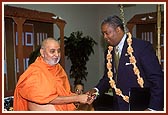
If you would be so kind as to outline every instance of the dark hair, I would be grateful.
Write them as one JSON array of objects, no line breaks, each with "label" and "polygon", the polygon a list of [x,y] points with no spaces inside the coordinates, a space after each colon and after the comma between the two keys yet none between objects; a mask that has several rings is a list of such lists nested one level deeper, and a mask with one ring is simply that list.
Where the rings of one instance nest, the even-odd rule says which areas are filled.
[{"label": "dark hair", "polygon": [[124,32],[124,27],[122,19],[115,15],[114,16],[110,16],[103,20],[101,25],[108,24],[110,24],[113,28],[120,27]]},{"label": "dark hair", "polygon": [[28,63],[29,65],[33,63],[36,59],[37,57],[41,55],[40,52],[41,46],[37,46],[37,48],[32,52],[31,53],[29,56],[29,60]]}]

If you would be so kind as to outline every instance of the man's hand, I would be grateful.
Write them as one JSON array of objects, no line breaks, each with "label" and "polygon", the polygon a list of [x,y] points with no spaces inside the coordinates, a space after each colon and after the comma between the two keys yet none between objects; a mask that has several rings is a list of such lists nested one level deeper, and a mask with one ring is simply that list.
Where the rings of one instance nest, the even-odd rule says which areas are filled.
[{"label": "man's hand", "polygon": [[97,93],[96,89],[92,89],[87,92],[85,93],[89,96],[88,97],[87,103],[90,104],[92,103],[97,95],[95,94]]},{"label": "man's hand", "polygon": [[77,98],[78,102],[84,104],[88,102],[88,95],[86,94],[79,94],[81,95],[77,95]]}]

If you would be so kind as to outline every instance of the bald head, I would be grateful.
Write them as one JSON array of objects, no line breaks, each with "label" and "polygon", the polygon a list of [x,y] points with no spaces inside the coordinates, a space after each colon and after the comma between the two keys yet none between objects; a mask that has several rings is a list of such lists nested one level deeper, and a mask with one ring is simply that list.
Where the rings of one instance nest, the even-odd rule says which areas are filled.
[{"label": "bald head", "polygon": [[43,40],[41,44],[41,48],[46,48],[50,43],[55,42],[58,44],[59,44],[59,41],[54,38],[50,38],[52,37],[48,38],[47,38]]}]

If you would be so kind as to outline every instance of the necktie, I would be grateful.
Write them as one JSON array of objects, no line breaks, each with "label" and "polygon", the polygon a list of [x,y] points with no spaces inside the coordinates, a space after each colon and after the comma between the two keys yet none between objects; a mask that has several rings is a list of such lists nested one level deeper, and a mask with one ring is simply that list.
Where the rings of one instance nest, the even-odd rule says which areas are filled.
[{"label": "necktie", "polygon": [[119,47],[117,46],[113,49],[115,49],[114,58],[115,64],[115,68],[116,72],[115,81],[117,81],[118,70],[119,60]]}]

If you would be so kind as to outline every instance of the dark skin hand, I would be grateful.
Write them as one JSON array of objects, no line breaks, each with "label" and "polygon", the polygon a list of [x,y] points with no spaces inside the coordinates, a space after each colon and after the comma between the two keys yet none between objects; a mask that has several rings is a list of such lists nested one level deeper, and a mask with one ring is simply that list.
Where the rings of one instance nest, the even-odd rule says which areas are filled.
[{"label": "dark skin hand", "polygon": [[96,96],[95,92],[96,93],[97,92],[96,89],[92,89],[90,90],[86,93],[88,96],[88,104],[91,104],[94,100]]}]

